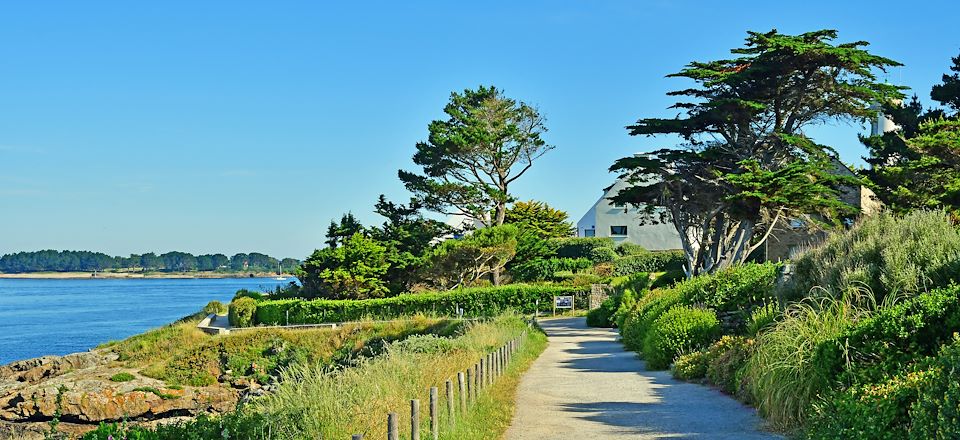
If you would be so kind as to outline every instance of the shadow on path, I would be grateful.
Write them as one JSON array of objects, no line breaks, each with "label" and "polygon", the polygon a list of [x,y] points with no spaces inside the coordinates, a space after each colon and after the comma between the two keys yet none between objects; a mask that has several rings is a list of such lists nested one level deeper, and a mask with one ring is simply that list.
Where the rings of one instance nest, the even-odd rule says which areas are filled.
[{"label": "shadow on path", "polygon": [[631,438],[649,439],[672,438],[707,439],[776,439],[781,437],[759,429],[762,423],[753,409],[711,388],[674,380],[667,372],[646,372],[644,364],[634,353],[625,351],[617,339],[616,330],[588,328],[582,318],[542,320],[541,325],[549,336],[550,345],[522,379],[517,396],[517,409],[513,422],[506,435],[506,439],[608,439]]}]

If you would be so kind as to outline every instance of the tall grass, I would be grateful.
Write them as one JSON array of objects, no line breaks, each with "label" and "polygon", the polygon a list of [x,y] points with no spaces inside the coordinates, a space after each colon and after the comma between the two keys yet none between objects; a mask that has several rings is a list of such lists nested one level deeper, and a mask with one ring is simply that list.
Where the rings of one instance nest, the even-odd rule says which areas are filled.
[{"label": "tall grass", "polygon": [[814,357],[819,345],[838,336],[857,322],[869,316],[881,308],[891,306],[896,297],[888,296],[884,303],[878,304],[872,292],[863,285],[858,288],[849,290],[840,298],[825,296],[817,298],[811,297],[789,306],[776,324],[759,333],[756,339],[755,352],[745,368],[751,392],[759,410],[779,429],[790,430],[799,427],[809,414],[813,402],[834,384],[836,378],[813,366]]},{"label": "tall grass", "polygon": [[[446,380],[456,378],[456,373],[465,370],[492,349],[519,335],[527,325],[517,317],[502,317],[493,321],[473,324],[458,338],[441,341],[437,338],[419,341],[417,336],[390,348],[385,355],[361,361],[351,368],[334,369],[321,365],[297,365],[285,370],[278,390],[246,408],[245,412],[253,413],[264,422],[258,428],[257,437],[277,439],[312,438],[349,438],[351,434],[360,433],[369,438],[384,438],[386,434],[386,415],[391,412],[399,414],[401,427],[409,427],[409,399],[420,398],[423,427],[420,432],[427,433],[428,387],[437,386],[442,391]],[[449,438],[466,438],[461,426],[458,436]],[[447,427],[447,420],[442,420],[441,426]],[[445,402],[440,413],[445,415]]]}]

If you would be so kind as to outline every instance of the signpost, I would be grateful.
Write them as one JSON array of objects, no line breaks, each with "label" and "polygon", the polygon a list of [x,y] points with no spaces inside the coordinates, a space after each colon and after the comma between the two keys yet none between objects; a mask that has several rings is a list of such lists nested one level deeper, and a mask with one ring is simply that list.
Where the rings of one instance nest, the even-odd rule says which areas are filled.
[{"label": "signpost", "polygon": [[570,309],[572,312],[574,309],[574,296],[554,296],[553,307],[553,314],[555,317],[557,309]]}]

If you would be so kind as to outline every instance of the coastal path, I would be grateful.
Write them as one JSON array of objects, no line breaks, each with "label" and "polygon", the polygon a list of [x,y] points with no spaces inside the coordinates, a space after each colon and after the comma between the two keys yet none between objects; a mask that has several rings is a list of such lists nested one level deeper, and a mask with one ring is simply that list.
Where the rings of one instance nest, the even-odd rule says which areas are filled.
[{"label": "coastal path", "polygon": [[674,380],[666,371],[646,371],[643,363],[634,353],[625,351],[617,339],[616,329],[587,328],[584,318],[564,318],[540,321],[549,338],[549,345],[522,378],[517,391],[516,412],[505,438],[511,440],[579,439],[641,439],[686,438],[745,440],[778,439],[783,437],[761,430],[762,421],[753,409],[709,387]]}]

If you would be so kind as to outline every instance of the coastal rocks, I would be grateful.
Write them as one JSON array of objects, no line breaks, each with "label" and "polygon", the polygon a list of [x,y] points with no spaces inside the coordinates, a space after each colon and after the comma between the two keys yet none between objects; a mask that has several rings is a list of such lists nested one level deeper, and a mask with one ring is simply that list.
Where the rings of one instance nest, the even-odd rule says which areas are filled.
[{"label": "coastal rocks", "polygon": [[[218,384],[204,387],[169,387],[162,381],[141,376],[136,371],[122,367],[114,353],[96,351],[87,353],[79,353],[61,357],[51,356],[16,362],[0,367],[0,438],[17,438],[9,432],[34,433],[55,417],[59,408],[61,426],[80,432],[91,429],[101,422],[128,421],[139,423],[175,420],[204,413],[220,413],[234,409],[240,396],[247,391]],[[118,373],[129,373],[134,379],[118,382],[109,379]],[[22,438],[32,438],[23,433]]]}]

